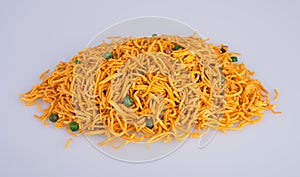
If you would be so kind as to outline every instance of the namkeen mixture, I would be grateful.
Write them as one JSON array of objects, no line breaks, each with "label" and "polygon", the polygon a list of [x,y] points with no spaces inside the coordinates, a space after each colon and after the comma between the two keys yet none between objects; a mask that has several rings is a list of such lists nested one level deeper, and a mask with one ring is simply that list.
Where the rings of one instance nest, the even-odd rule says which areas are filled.
[{"label": "namkeen mixture", "polygon": [[[186,37],[163,35],[159,36],[155,34],[151,37],[121,38],[117,36],[111,38],[109,44],[104,41],[100,45],[82,50],[68,62],[60,62],[51,73],[49,69],[40,75],[42,82],[34,86],[31,90],[20,96],[20,100],[27,106],[36,105],[41,114],[33,116],[41,121],[47,126],[52,124],[57,128],[65,128],[70,135],[77,136],[83,134],[87,136],[103,136],[108,137],[103,141],[99,142],[99,146],[110,144],[117,149],[130,142],[144,142],[148,144],[154,142],[170,142],[174,140],[180,141],[188,137],[199,137],[209,130],[214,129],[224,132],[228,130],[238,130],[246,125],[257,123],[262,119],[264,111],[269,110],[276,114],[281,114],[273,110],[276,105],[271,103],[269,93],[259,80],[253,78],[254,72],[248,70],[244,63],[238,63],[238,53],[230,52],[228,47],[224,45],[214,45],[196,35]],[[276,88],[274,101],[279,97]],[[66,146],[73,140],[69,139]],[[42,105],[48,106],[42,109]]]}]

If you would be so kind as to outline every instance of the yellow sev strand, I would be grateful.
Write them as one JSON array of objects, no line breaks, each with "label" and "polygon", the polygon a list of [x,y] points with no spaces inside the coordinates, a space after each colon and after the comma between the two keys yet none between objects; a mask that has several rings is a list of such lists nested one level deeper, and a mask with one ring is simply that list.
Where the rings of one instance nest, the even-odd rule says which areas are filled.
[{"label": "yellow sev strand", "polygon": [[48,126],[50,125],[48,122],[44,121],[43,120],[43,125]]},{"label": "yellow sev strand", "polygon": [[67,149],[68,148],[70,143],[72,142],[73,138],[69,138],[65,145],[65,149]]},{"label": "yellow sev strand", "polygon": [[79,136],[80,134],[81,133],[77,134],[72,132],[68,127],[67,125],[66,128],[66,129],[69,134],[73,136]]},{"label": "yellow sev strand", "polygon": [[279,95],[277,89],[274,89],[275,97],[274,96],[274,101],[278,100]]},{"label": "yellow sev strand", "polygon": [[49,69],[45,71],[38,77],[41,79],[47,74],[49,73],[50,69]]}]

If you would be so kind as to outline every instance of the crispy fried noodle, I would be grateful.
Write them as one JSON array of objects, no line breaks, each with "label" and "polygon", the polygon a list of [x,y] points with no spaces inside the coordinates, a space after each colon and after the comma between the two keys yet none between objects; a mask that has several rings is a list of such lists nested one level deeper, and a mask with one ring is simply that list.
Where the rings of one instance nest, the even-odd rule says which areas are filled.
[{"label": "crispy fried noodle", "polygon": [[[40,75],[42,82],[34,86],[30,91],[20,95],[20,99],[27,106],[36,105],[41,114],[33,116],[47,125],[52,121],[56,128],[65,128],[70,135],[75,136],[82,134],[89,136],[106,136],[106,140],[99,142],[99,146],[111,144],[115,148],[119,148],[130,142],[145,142],[146,144],[159,141],[163,142],[180,141],[188,137],[199,137],[203,135],[210,129],[215,129],[224,132],[228,130],[238,130],[246,125],[258,122],[262,119],[264,111],[270,110],[275,114],[282,113],[274,111],[275,104],[271,104],[269,94],[260,81],[252,77],[255,73],[247,69],[244,63],[237,63],[238,53],[229,52],[228,47],[222,44],[217,46],[210,44],[195,34],[188,37],[171,36],[165,35],[149,37],[142,37],[132,38],[110,37],[110,43],[105,42],[95,47],[87,48],[81,51],[68,62],[60,62],[51,73],[49,69]],[[41,109],[41,101],[48,105],[45,109]],[[274,100],[278,100],[278,92],[275,88],[275,96]],[[69,139],[65,147],[73,140]]]}]

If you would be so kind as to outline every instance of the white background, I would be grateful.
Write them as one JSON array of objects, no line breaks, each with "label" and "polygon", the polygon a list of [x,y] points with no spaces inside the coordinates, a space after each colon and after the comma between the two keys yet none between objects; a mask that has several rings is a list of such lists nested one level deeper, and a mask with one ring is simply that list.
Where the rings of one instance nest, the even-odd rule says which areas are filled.
[{"label": "white background", "polygon": [[[129,1],[82,1],[6,1],[0,0],[0,59],[1,63],[0,120],[0,177],[21,176],[31,177],[46,176],[73,176],[195,176],[202,177],[217,176],[300,176],[299,167],[300,162],[299,109],[299,75],[299,59],[300,20],[299,1],[286,1],[282,0],[266,1],[234,1],[230,0],[206,1],[173,0]],[[219,133],[206,149],[197,149],[198,139],[188,140],[178,151],[163,159],[148,163],[138,164],[126,163],[115,160],[103,155],[91,147],[84,137],[75,138],[67,151],[63,148],[66,141],[69,137],[65,131],[43,126],[40,122],[31,116],[38,111],[35,107],[25,108],[18,100],[18,94],[28,91],[34,84],[39,83],[38,76],[45,70],[53,67],[61,60],[67,61],[86,45],[92,37],[109,26],[121,20],[146,15],[164,16],[177,19],[184,22],[198,30],[203,36],[211,38],[211,42],[216,44],[223,43],[229,45],[231,50],[240,52],[243,60],[251,70],[256,71],[257,76],[271,92],[274,87],[278,89],[280,94],[278,110],[283,111],[282,115],[274,115],[267,111],[261,123],[248,126],[239,131],[229,132],[226,135]]]}]

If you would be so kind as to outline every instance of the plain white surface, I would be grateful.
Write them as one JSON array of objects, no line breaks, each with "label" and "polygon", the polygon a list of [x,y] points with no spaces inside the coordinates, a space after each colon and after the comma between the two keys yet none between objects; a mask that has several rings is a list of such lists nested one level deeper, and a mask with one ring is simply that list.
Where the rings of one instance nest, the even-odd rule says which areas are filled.
[{"label": "plain white surface", "polygon": [[[299,53],[300,25],[299,21],[300,13],[298,9],[300,4],[297,0],[285,1],[281,0],[269,1],[176,1],[129,1],[54,1],[0,1],[0,55],[2,67],[0,71],[2,78],[0,94],[1,98],[0,159],[0,176],[6,177],[13,176],[73,176],[199,176],[296,176],[300,176],[298,168],[300,162],[299,109]],[[278,110],[282,111],[283,115],[276,116],[267,111],[264,118],[260,123],[248,126],[239,131],[229,132],[225,135],[219,133],[206,149],[197,149],[198,139],[189,140],[176,152],[162,160],[141,164],[123,163],[105,156],[92,148],[88,142],[82,137],[76,138],[67,151],[63,147],[69,136],[65,131],[43,126],[40,122],[31,116],[38,111],[34,107],[26,108],[18,101],[18,94],[28,90],[35,84],[39,82],[38,75],[48,68],[52,68],[61,60],[68,60],[87,44],[90,39],[99,32],[115,22],[129,18],[150,15],[171,17],[183,21],[197,29],[205,36],[210,38],[214,44],[225,43],[233,50],[242,53],[241,60],[245,62],[250,69],[256,71],[257,76],[270,91],[274,88],[278,89],[280,94]]]}]

